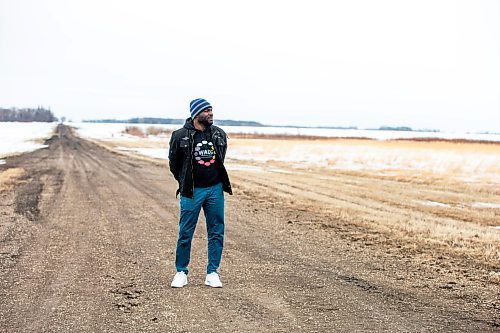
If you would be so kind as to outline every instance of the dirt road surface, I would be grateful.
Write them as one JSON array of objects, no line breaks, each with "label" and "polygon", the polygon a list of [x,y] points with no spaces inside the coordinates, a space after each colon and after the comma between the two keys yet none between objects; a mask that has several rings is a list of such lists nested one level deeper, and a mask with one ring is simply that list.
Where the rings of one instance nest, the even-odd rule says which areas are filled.
[{"label": "dirt road surface", "polygon": [[[0,332],[496,332],[500,331],[498,285],[482,276],[490,269],[465,259],[439,255],[433,260],[422,260],[418,249],[408,249],[403,242],[383,241],[372,231],[358,225],[343,222],[342,212],[310,210],[299,202],[287,201],[273,193],[282,186],[294,187],[282,180],[234,176],[235,195],[226,197],[226,239],[221,274],[223,289],[213,289],[203,285],[206,260],[206,234],[202,217],[194,238],[189,285],[182,289],[171,289],[169,285],[175,269],[173,264],[178,222],[178,200],[175,196],[176,185],[165,164],[132,159],[73,136],[68,127],[60,127],[58,134],[48,141],[49,148],[7,159],[0,171],[15,168],[24,171],[15,185],[0,192]],[[373,211],[384,210],[371,205]],[[354,184],[352,177],[344,182]]]}]

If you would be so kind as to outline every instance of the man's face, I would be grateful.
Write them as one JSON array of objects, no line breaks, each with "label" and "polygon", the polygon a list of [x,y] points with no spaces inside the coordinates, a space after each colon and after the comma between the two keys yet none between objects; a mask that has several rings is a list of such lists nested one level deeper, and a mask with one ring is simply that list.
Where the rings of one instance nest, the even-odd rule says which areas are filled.
[{"label": "man's face", "polygon": [[210,106],[202,111],[197,115],[198,122],[202,124],[207,127],[212,125],[213,123],[213,114],[212,109]]}]

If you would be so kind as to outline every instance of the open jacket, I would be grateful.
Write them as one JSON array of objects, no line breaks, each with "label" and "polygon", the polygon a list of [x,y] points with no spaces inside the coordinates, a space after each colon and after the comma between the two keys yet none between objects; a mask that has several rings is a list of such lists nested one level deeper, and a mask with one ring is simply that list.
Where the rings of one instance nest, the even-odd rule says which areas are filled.
[{"label": "open jacket", "polygon": [[[184,127],[173,132],[170,140],[169,149],[169,168],[179,185],[176,195],[180,193],[183,196],[193,198],[194,189],[193,172],[193,164],[194,136],[196,131],[191,118],[187,118]],[[227,148],[227,134],[219,127],[212,125],[210,128],[210,136],[216,151],[216,159],[223,185],[223,190],[228,193],[232,194],[231,186],[228,174],[224,166],[224,160]]]}]

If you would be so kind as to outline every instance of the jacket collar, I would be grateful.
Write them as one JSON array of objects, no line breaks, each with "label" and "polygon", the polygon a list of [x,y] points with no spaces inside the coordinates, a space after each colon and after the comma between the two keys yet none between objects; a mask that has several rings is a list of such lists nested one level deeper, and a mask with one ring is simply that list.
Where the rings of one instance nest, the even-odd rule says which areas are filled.
[{"label": "jacket collar", "polygon": [[[184,128],[185,128],[192,131],[198,131],[194,126],[193,121],[191,117],[190,117],[185,120]],[[208,130],[210,133],[211,135],[212,131],[212,126],[211,126],[207,128],[206,131]]]},{"label": "jacket collar", "polygon": [[185,128],[189,130],[196,130],[196,129],[193,124],[192,118],[190,117],[188,118],[187,118],[185,122],[184,127]]}]

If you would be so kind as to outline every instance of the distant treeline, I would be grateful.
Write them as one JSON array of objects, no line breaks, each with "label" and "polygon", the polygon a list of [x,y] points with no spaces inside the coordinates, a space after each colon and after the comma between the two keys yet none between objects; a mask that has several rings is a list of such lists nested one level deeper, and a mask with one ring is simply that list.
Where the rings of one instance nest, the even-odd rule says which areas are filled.
[{"label": "distant treeline", "polygon": [[46,109],[42,107],[35,108],[37,109],[25,108],[20,109],[16,108],[9,108],[11,109],[0,108],[0,122],[54,122],[58,120],[54,115],[50,109]]},{"label": "distant treeline", "polygon": [[95,123],[120,123],[143,124],[179,124],[183,123],[183,120],[179,119],[161,118],[154,118],[149,117],[145,118],[133,118],[125,120],[110,119],[90,120],[85,120],[82,122]]},{"label": "distant treeline", "polygon": [[410,127],[404,126],[394,127],[386,126],[382,126],[377,130],[390,131],[404,131],[423,132],[440,132],[439,130],[433,129],[413,129]]},{"label": "distant treeline", "polygon": [[355,126],[307,126],[287,125],[263,125],[263,126],[283,128],[306,128],[325,129],[333,129],[352,130],[356,130],[359,128]]},{"label": "distant treeline", "polygon": [[[185,120],[183,119],[159,118],[155,118],[147,117],[145,118],[133,118],[126,120],[107,119],[99,120],[84,120],[84,122],[97,123],[119,123],[142,124],[184,124]],[[217,125],[226,126],[242,126],[263,127],[264,125],[254,121],[246,121],[224,120],[216,120],[213,122]]]},{"label": "distant treeline", "polygon": [[[304,128],[302,127],[311,128],[332,129],[355,130],[359,128],[355,126],[319,126],[315,127],[287,125],[265,125],[258,122],[252,121],[224,120],[215,120],[214,123],[221,126],[237,126],[260,127],[276,127],[299,128]],[[171,124],[182,125],[186,121],[183,119],[161,118],[144,117],[146,118],[133,118],[125,120],[110,119],[94,120],[84,120],[84,122],[97,123],[116,123],[139,124]],[[439,130],[433,129],[413,129],[407,126],[380,126],[382,127],[369,129],[370,130],[393,131],[402,131],[425,132],[440,132]]]}]

